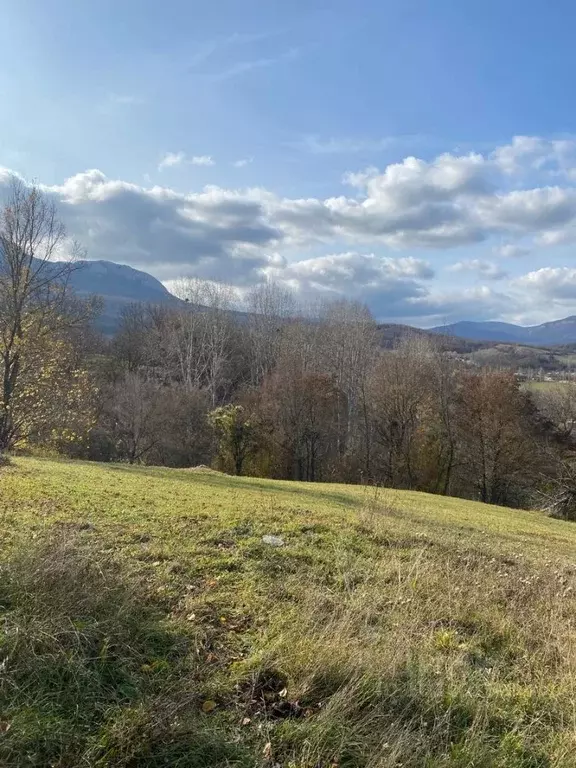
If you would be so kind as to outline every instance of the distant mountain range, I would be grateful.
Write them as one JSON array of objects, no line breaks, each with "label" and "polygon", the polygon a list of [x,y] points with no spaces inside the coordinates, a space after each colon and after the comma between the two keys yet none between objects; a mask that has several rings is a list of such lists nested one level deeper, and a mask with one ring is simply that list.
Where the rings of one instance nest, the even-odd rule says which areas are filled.
[{"label": "distant mountain range", "polygon": [[495,321],[483,322],[462,321],[452,324],[435,327],[427,330],[434,333],[480,341],[498,342],[522,344],[537,346],[546,346],[576,343],[576,316],[571,316],[566,318],[537,325],[527,327]]},{"label": "distant mountain range", "polygon": [[[119,317],[123,307],[135,302],[158,304],[176,304],[180,301],[169,292],[161,282],[149,274],[131,267],[107,261],[82,261],[72,273],[71,284],[76,293],[81,296],[98,295],[104,299],[104,310],[97,322],[98,329],[110,335],[117,328]],[[563,319],[527,327],[501,322],[480,322],[464,321],[427,329],[428,332],[483,342],[498,342],[542,346],[546,346],[576,343],[576,315]]]}]

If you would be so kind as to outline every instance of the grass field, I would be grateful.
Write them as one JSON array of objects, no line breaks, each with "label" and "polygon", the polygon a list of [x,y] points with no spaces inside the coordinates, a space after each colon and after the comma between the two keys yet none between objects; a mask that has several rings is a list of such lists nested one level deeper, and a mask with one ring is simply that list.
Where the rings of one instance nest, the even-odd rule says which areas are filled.
[{"label": "grass field", "polygon": [[[576,526],[541,515],[423,494],[338,485],[294,483],[231,477],[210,471],[170,470],[19,458],[0,472],[0,518],[2,534],[2,577],[0,587],[0,766],[145,766],[273,768],[415,768],[468,767],[535,768],[576,766]],[[263,543],[265,535],[281,536],[283,547]]]},{"label": "grass field", "polygon": [[549,392],[560,391],[567,386],[571,386],[571,382],[561,381],[529,381],[522,385],[530,391],[537,392]]}]

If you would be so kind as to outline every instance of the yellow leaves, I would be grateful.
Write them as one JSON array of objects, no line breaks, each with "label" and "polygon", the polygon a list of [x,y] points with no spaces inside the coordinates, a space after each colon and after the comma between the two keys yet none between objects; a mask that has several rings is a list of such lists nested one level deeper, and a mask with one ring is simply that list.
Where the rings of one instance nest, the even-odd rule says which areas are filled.
[{"label": "yellow leaves", "polygon": [[19,443],[32,434],[35,442],[57,447],[62,444],[69,445],[83,442],[94,425],[94,409],[95,391],[88,372],[78,367],[75,353],[71,344],[64,339],[56,337],[46,328],[37,328],[27,320],[25,332],[19,342],[18,356],[19,362],[19,375],[9,404],[12,417],[18,428]]}]

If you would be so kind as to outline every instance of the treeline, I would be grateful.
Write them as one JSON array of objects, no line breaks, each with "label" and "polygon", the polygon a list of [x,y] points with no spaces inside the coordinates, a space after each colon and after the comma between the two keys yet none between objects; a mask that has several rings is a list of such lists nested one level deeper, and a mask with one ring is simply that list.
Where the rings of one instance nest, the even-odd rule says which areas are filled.
[{"label": "treeline", "polygon": [[441,344],[420,335],[400,340],[394,349],[383,349],[378,327],[365,306],[345,300],[324,303],[313,312],[298,313],[291,295],[272,283],[250,291],[245,314],[234,311],[227,287],[193,281],[183,283],[179,293],[189,301],[178,307],[129,306],[124,313],[116,337],[91,356],[91,372],[97,383],[97,416],[87,442],[72,445],[74,454],[100,461],[129,461],[180,467],[208,464],[232,473],[298,480],[368,483],[454,495],[508,505],[530,504],[538,490],[548,487],[571,440],[510,372],[469,367],[443,351]]},{"label": "treeline", "polygon": [[114,339],[104,339],[89,327],[99,303],[82,303],[71,297],[66,285],[74,263],[54,262],[53,257],[67,240],[54,210],[37,189],[30,190],[17,181],[0,220],[0,360],[2,383],[0,406],[0,453],[16,448],[43,448],[81,458],[182,467],[208,464],[228,472],[298,480],[381,484],[513,505],[530,504],[563,478],[570,463],[573,419],[558,417],[559,405],[541,396],[538,403],[511,372],[473,367],[446,352],[444,342],[420,334],[404,337],[390,349],[366,306],[342,299],[302,309],[289,291],[270,282],[248,291],[241,312],[229,287],[195,280],[183,280],[178,289],[181,302],[168,306],[128,305]]}]

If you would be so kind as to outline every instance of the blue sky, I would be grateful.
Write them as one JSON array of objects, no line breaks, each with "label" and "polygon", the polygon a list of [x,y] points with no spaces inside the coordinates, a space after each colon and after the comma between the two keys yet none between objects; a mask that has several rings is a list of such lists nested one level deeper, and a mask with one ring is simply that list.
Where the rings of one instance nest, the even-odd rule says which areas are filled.
[{"label": "blue sky", "polygon": [[454,319],[502,319],[530,323],[576,313],[576,107],[571,99],[576,53],[573,46],[576,7],[570,2],[380,0],[284,2],[213,0],[209,3],[137,0],[4,0],[0,5],[0,179],[12,172],[37,181],[57,199],[70,233],[85,245],[89,258],[106,258],[147,270],[167,282],[183,274],[226,281],[242,290],[267,278],[284,283],[305,297],[345,295],[368,302],[378,318],[427,325]]}]

